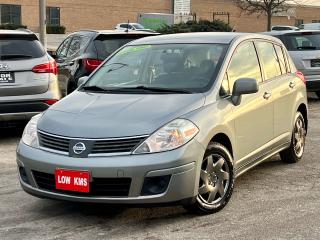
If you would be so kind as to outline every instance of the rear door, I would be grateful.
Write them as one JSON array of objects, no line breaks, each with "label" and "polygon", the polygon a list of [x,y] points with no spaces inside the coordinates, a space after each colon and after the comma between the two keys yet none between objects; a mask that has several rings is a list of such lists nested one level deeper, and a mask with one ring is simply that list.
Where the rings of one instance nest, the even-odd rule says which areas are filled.
[{"label": "rear door", "polygon": [[49,86],[50,74],[44,73],[34,73],[32,70],[35,66],[49,62],[48,56],[35,35],[31,34],[0,34],[0,97],[7,96],[29,95],[40,94],[46,92]]}]

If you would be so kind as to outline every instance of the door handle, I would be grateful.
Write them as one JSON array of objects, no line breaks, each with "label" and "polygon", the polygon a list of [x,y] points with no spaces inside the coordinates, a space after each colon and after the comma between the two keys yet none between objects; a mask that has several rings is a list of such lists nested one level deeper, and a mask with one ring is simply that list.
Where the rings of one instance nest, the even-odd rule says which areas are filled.
[{"label": "door handle", "polygon": [[269,100],[272,95],[271,93],[267,92],[265,92],[263,96],[264,99]]},{"label": "door handle", "polygon": [[292,90],[295,86],[296,85],[295,82],[291,82],[290,81],[289,86]]}]

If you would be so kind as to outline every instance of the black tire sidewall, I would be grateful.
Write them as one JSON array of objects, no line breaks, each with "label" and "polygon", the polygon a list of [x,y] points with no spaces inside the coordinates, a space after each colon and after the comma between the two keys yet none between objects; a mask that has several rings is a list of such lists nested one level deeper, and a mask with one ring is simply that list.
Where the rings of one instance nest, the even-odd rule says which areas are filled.
[{"label": "black tire sidewall", "polygon": [[230,199],[233,191],[234,185],[234,173],[232,156],[231,155],[227,148],[222,145],[214,142],[209,144],[206,151],[204,156],[203,161],[209,156],[213,154],[218,154],[222,156],[226,161],[228,165],[229,169],[229,177],[230,175],[229,185],[226,193],[222,199],[218,202],[217,203],[208,205],[203,202],[197,197],[196,201],[196,205],[199,210],[204,213],[211,213],[219,211],[226,206],[226,205]]}]

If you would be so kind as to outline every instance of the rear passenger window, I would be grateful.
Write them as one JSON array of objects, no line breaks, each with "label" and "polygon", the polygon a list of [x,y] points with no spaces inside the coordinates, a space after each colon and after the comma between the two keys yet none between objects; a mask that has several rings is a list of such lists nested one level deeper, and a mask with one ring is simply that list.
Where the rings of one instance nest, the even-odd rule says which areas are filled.
[{"label": "rear passenger window", "polygon": [[278,60],[273,44],[268,42],[257,42],[256,44],[258,53],[261,59],[264,72],[266,80],[282,75],[281,69]]},{"label": "rear passenger window", "polygon": [[282,74],[286,74],[287,72],[286,64],[285,59],[283,52],[283,51],[282,47],[278,46],[279,45],[274,45],[278,58],[279,63],[281,68]]},{"label": "rear passenger window", "polygon": [[235,81],[241,78],[252,78],[256,79],[258,83],[262,82],[261,71],[259,63],[254,45],[252,42],[246,42],[238,47],[234,53],[227,73],[229,81],[230,91],[231,93]]}]

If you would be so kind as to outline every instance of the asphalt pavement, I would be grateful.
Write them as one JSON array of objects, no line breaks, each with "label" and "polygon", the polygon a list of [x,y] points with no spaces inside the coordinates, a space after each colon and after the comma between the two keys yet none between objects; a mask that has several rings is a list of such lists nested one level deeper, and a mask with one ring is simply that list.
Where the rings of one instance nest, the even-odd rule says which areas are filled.
[{"label": "asphalt pavement", "polygon": [[72,203],[41,199],[36,198],[25,193],[21,188],[18,181],[15,158],[16,146],[22,133],[21,129],[17,128],[0,130],[0,239],[124,239],[266,239],[320,239],[320,156],[320,101],[311,96],[309,106],[310,123],[305,154],[302,160],[296,164],[286,164],[281,162],[278,156],[275,157],[253,169],[240,177],[236,181],[234,193],[227,207],[220,212],[212,215],[200,216],[190,214],[181,207],[147,208],[129,208],[104,205]]}]

